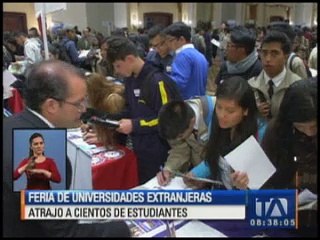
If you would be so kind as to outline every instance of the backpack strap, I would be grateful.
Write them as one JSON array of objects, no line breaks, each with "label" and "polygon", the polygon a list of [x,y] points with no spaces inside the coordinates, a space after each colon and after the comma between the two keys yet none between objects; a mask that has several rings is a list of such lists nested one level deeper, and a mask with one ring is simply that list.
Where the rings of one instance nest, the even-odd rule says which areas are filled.
[{"label": "backpack strap", "polygon": [[213,96],[208,95],[204,95],[199,97],[202,105],[203,111],[203,117],[204,121],[207,126],[208,132],[208,136],[210,136],[211,132],[211,127],[213,120],[213,115],[215,104],[215,97]]},{"label": "backpack strap", "polygon": [[212,120],[213,111],[215,103],[213,97],[208,95],[203,95],[205,96],[200,96],[200,98],[203,110],[203,115],[204,121],[208,127],[208,129],[210,129]]},{"label": "backpack strap", "polygon": [[206,96],[208,103],[208,110],[207,121],[209,124],[210,125],[211,125],[213,114],[214,107],[215,105],[214,98],[212,96],[206,95]]},{"label": "backpack strap", "polygon": [[291,54],[289,58],[290,58],[289,61],[289,68],[293,73],[292,62],[293,64],[293,59],[298,56],[294,53],[292,54]]},{"label": "backpack strap", "polygon": [[[293,66],[292,66],[294,58],[297,57],[299,57],[294,53],[292,54],[291,54],[289,58],[290,58],[289,61],[289,67],[292,72],[293,72]],[[312,77],[311,71],[310,70],[307,64],[306,65],[304,61],[303,61],[306,71],[308,77]]]}]

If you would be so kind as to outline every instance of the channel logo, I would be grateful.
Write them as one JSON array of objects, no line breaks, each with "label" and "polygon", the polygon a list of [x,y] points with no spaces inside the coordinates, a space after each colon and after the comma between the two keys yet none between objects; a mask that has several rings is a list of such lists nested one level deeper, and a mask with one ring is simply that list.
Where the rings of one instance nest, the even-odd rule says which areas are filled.
[{"label": "channel logo", "polygon": [[274,217],[283,217],[288,215],[288,203],[287,199],[283,198],[273,198],[267,199],[261,198],[257,198],[256,201],[255,208],[256,216],[261,217],[269,217],[267,218]]},{"label": "channel logo", "polygon": [[260,227],[283,228],[295,228],[296,224],[295,214],[296,210],[296,190],[251,190],[248,194],[247,215],[246,215],[251,227]]}]

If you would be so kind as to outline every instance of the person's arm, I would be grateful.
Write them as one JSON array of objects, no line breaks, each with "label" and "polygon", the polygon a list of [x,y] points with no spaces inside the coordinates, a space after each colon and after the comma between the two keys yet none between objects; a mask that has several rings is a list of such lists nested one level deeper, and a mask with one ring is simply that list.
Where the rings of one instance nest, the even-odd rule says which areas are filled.
[{"label": "person's arm", "polygon": [[173,174],[172,173],[177,171],[180,172],[184,170],[185,169],[181,169],[190,163],[191,150],[186,141],[169,140],[168,142],[171,148],[169,151],[169,155],[165,164],[165,166],[163,170],[157,173],[157,179],[159,184],[162,185],[167,185],[170,181],[173,176]]},{"label": "person's arm", "polygon": [[28,167],[29,163],[30,158],[29,160],[29,158],[25,159],[19,164],[19,165],[15,171],[14,170],[13,179],[15,180],[19,179],[24,172],[25,172],[27,167]]},{"label": "person's arm", "polygon": [[206,161],[202,161],[201,163],[196,166],[190,171],[195,177],[208,178],[212,175],[211,174],[210,168]]},{"label": "person's arm", "polygon": [[182,94],[185,92],[184,90],[186,87],[188,83],[189,78],[191,75],[192,68],[191,67],[191,60],[187,58],[187,56],[182,52],[177,55],[173,62],[172,67],[171,75],[170,75],[175,82],[176,82],[177,86]]},{"label": "person's arm", "polygon": [[211,176],[211,172],[209,167],[205,161],[202,161],[202,162],[191,170],[191,171],[186,174],[188,176],[183,178],[184,183],[188,186],[196,189],[200,189],[205,187],[206,186],[206,182],[194,180],[189,178],[189,177],[193,178],[194,177],[208,178]]},{"label": "person's arm", "polygon": [[84,62],[85,60],[85,58],[79,58],[79,56],[78,51],[74,42],[70,40],[66,43],[64,44],[66,44],[66,48],[73,64],[77,64],[78,65]]},{"label": "person's arm", "polygon": [[146,108],[150,109],[148,117],[144,116],[132,119],[132,131],[139,134],[158,133],[158,114],[161,107],[165,104],[172,99],[176,99],[177,97],[167,84],[166,81],[169,81],[167,76],[163,73],[155,73],[150,80],[151,82],[144,84],[149,84],[148,87],[150,97],[148,101],[140,104],[147,104]]},{"label": "person's arm", "polygon": [[244,190],[248,188],[249,179],[247,173],[238,171],[236,171],[232,173],[230,177],[232,182],[232,185],[237,188],[240,189]]},{"label": "person's arm", "polygon": [[49,179],[54,182],[59,183],[61,182],[61,177],[58,169],[56,165],[54,160],[52,159],[48,159],[47,157],[47,160],[51,160],[49,162],[49,170],[51,174],[50,178]]},{"label": "person's arm", "polygon": [[172,171],[180,171],[184,170],[182,168],[190,163],[191,165],[191,154],[192,150],[191,148],[186,141],[183,141],[171,140],[167,142],[169,143],[171,148],[169,151],[169,155],[167,159],[167,161],[165,165],[165,169]]},{"label": "person's arm", "polygon": [[30,44],[25,45],[25,59],[27,60],[28,64],[35,64],[36,62],[37,57],[36,56],[36,46],[32,46],[34,45],[32,43],[28,43]]},{"label": "person's arm", "polygon": [[36,173],[38,174],[42,174],[47,178],[52,181],[55,182],[59,183],[61,181],[61,177],[59,172],[53,159],[49,158],[46,158],[46,162],[45,167],[47,169],[43,169],[37,168],[29,170],[30,173],[32,174]]}]

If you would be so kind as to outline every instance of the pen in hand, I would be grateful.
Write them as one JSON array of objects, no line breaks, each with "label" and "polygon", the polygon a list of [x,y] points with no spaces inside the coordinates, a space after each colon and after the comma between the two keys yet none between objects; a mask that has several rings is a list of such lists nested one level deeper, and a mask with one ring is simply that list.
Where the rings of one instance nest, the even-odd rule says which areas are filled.
[{"label": "pen in hand", "polygon": [[166,169],[162,166],[160,166],[159,169],[160,170],[157,174],[156,176],[157,178],[158,183],[160,186],[164,186],[168,184],[170,182],[171,178],[169,170]]},{"label": "pen in hand", "polygon": [[165,177],[165,175],[163,170],[163,166],[161,164],[160,169],[163,180],[167,179]]}]

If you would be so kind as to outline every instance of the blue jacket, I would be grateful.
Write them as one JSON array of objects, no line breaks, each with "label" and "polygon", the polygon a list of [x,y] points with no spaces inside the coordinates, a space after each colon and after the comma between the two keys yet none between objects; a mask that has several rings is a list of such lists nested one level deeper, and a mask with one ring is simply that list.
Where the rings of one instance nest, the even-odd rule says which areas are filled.
[{"label": "blue jacket", "polygon": [[171,76],[176,83],[184,100],[189,99],[195,96],[200,96],[205,95],[207,82],[208,68],[208,63],[204,55],[194,48],[186,48],[181,50],[181,52],[177,53],[173,61],[172,68]]},{"label": "blue jacket", "polygon": [[62,42],[66,48],[68,54],[71,60],[71,63],[76,66],[80,67],[85,61],[85,58],[79,58],[79,54],[75,43],[74,41],[69,39],[66,37],[64,37],[62,41]]}]

